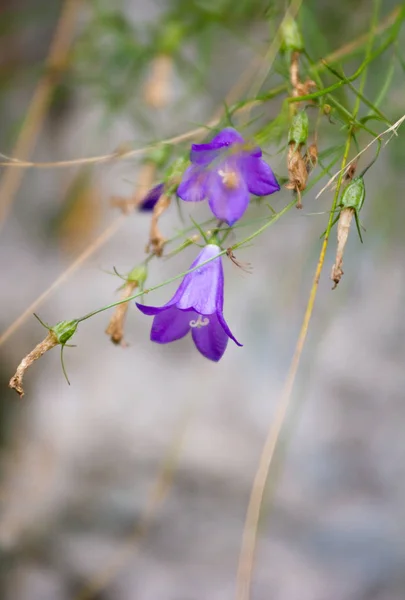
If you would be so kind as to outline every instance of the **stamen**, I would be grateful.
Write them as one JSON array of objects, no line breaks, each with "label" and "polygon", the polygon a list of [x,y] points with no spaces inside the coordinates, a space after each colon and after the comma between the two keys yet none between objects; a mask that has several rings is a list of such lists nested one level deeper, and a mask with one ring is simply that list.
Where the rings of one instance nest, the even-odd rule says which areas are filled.
[{"label": "stamen", "polygon": [[223,182],[224,186],[230,189],[236,189],[239,185],[239,179],[238,174],[234,171],[228,171],[220,169],[218,173],[222,179],[222,184]]},{"label": "stamen", "polygon": [[198,318],[195,320],[191,320],[189,323],[192,328],[198,328],[203,327],[208,325],[209,323],[210,322],[208,317],[203,317],[202,315],[198,315]]}]

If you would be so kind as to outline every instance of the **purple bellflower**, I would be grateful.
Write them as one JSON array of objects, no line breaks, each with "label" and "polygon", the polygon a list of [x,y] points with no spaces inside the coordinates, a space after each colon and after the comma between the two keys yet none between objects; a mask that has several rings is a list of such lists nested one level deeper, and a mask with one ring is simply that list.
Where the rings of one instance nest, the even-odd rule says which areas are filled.
[{"label": "purple bellflower", "polygon": [[145,197],[142,200],[138,206],[138,210],[142,212],[152,212],[164,190],[164,183],[160,183],[149,190]]},{"label": "purple bellflower", "polygon": [[162,307],[155,307],[147,306],[137,303],[137,307],[145,314],[154,316],[151,332],[151,340],[161,344],[169,343],[182,338],[191,330],[194,343],[199,351],[207,358],[217,363],[224,354],[229,337],[239,346],[241,345],[232,334],[223,316],[223,301],[224,279],[222,261],[219,255],[220,249],[216,244],[208,244],[201,252],[190,268],[194,268],[208,260],[213,259],[208,263],[186,275],[172,299]]},{"label": "purple bellflower", "polygon": [[249,195],[266,196],[281,189],[269,165],[261,158],[262,152],[259,147],[249,147],[242,136],[234,129],[229,127],[224,129],[208,143],[192,145],[190,156],[191,164],[185,172],[177,193],[182,200],[190,202],[196,202],[207,199],[211,210],[218,219],[225,221],[231,226],[242,217],[249,203]]}]

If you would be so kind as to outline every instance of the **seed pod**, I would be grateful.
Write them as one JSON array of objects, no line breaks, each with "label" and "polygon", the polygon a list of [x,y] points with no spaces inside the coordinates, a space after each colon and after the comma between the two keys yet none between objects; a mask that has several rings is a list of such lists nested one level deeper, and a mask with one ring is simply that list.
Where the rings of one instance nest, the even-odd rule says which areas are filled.
[{"label": "seed pod", "polygon": [[333,289],[335,289],[340,281],[343,274],[343,255],[353,217],[354,217],[361,242],[362,240],[359,218],[359,212],[363,205],[365,197],[365,187],[363,177],[360,176],[353,179],[346,188],[343,193],[340,202],[341,211],[338,218],[337,237],[337,248],[335,262],[332,269],[331,278],[334,283]]},{"label": "seed pod", "polygon": [[[48,331],[47,336],[30,352],[24,357],[17,368],[16,372],[10,380],[9,387],[17,392],[20,397],[24,397],[23,379],[26,371],[32,364],[43,356],[47,352],[56,346],[61,344],[61,351],[67,342],[76,332],[78,324],[77,320],[59,322],[55,326],[51,327],[42,322],[36,314],[35,316]],[[62,358],[61,353],[62,366],[65,376],[68,382]]]},{"label": "seed pod", "polygon": [[353,208],[357,214],[361,209],[363,205],[365,197],[365,187],[363,178],[360,176],[353,179],[350,183],[345,189],[343,193],[341,198],[340,205],[343,208]]}]

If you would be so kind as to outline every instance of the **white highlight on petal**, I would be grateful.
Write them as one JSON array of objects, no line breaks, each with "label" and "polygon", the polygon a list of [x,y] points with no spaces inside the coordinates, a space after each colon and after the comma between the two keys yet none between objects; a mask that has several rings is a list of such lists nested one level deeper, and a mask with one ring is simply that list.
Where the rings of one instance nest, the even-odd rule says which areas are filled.
[{"label": "white highlight on petal", "polygon": [[239,184],[239,179],[238,174],[234,171],[229,171],[220,169],[219,171],[218,169],[218,175],[222,178],[222,182],[224,186],[230,189],[234,189],[238,188]]},{"label": "white highlight on petal", "polygon": [[195,320],[191,320],[189,323],[189,325],[193,328],[200,328],[208,325],[209,323],[210,322],[208,317],[203,317],[202,315],[198,315],[198,318]]}]

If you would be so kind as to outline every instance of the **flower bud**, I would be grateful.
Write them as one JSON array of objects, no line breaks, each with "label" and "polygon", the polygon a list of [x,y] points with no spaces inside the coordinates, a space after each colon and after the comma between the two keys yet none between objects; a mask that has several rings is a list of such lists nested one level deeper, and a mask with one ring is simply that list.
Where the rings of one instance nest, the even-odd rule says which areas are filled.
[{"label": "flower bud", "polygon": [[288,142],[289,144],[293,143],[297,146],[301,146],[305,144],[307,140],[308,136],[309,122],[308,117],[306,111],[300,111],[294,115],[289,131],[288,136]]},{"label": "flower bud", "polygon": [[281,48],[283,52],[291,51],[292,52],[296,51],[301,52],[304,50],[304,44],[301,32],[299,27],[296,21],[291,15],[287,14],[283,21],[281,25],[281,31],[282,43]]},{"label": "flower bud", "polygon": [[139,265],[129,272],[127,276],[127,281],[136,282],[140,286],[138,287],[142,287],[142,285],[146,280],[148,275],[146,265]]},{"label": "flower bud", "polygon": [[54,326],[49,329],[56,337],[58,344],[65,345],[68,341],[75,333],[77,329],[78,323],[77,319],[70,321],[62,321],[58,323]]},{"label": "flower bud", "polygon": [[365,187],[363,178],[361,176],[353,179],[345,189],[342,195],[341,199],[340,204],[342,208],[352,208],[358,213],[361,209],[363,205],[365,197]]}]

